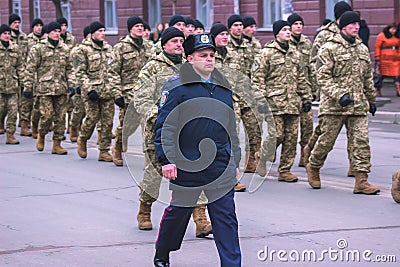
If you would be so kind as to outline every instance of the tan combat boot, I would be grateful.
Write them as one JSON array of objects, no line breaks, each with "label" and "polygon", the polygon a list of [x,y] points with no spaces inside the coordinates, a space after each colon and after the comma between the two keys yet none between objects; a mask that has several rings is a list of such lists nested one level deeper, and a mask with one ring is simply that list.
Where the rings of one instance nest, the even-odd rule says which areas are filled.
[{"label": "tan combat boot", "polygon": [[306,167],[309,162],[309,158],[311,154],[311,150],[309,146],[307,145],[306,144],[302,150],[303,154],[303,163]]},{"label": "tan combat boot", "polygon": [[53,140],[52,153],[52,154],[65,155],[68,153],[66,149],[64,149],[61,145],[61,141],[59,140]]},{"label": "tan combat boot", "polygon": [[246,153],[246,158],[247,160],[244,172],[247,173],[254,173],[256,171],[255,156],[254,157],[255,152],[253,151],[249,151],[249,153]]},{"label": "tan combat boot", "polygon": [[304,148],[302,145],[300,152],[301,152],[299,161],[298,166],[299,167],[305,167],[305,157],[304,152]]},{"label": "tan combat boot", "polygon": [[99,157],[98,156],[98,161],[112,162],[113,161],[113,157],[112,156],[109,152],[108,150],[100,150]]},{"label": "tan combat boot", "polygon": [[20,135],[23,136],[32,136],[32,133],[29,128],[29,122],[25,120],[22,120],[21,123],[21,128]]},{"label": "tan combat boot", "polygon": [[16,139],[14,135],[15,134],[7,133],[6,136],[6,144],[18,144],[20,143],[19,140]]},{"label": "tan combat boot", "polygon": [[5,133],[4,122],[5,121],[1,121],[0,124],[0,134],[4,134]]},{"label": "tan combat boot", "polygon": [[42,151],[44,150],[45,140],[45,136],[43,135],[38,134],[38,137],[36,143],[36,147],[38,151]]},{"label": "tan combat boot", "polygon": [[267,173],[266,162],[260,158],[259,152],[255,152],[256,168],[256,173],[262,177],[265,177]]},{"label": "tan combat boot", "polygon": [[35,139],[37,139],[38,133],[38,124],[34,122],[32,122],[32,137]]},{"label": "tan combat boot", "polygon": [[78,128],[76,127],[72,127],[71,125],[70,132],[70,141],[73,142],[77,142],[78,136]]},{"label": "tan combat boot", "polygon": [[281,172],[280,174],[279,172],[278,181],[279,181],[291,183],[296,182],[298,181],[298,177],[290,172]]},{"label": "tan combat boot", "polygon": [[77,149],[78,155],[82,158],[86,158],[87,156],[87,140],[85,140],[79,137],[78,140],[78,151]]},{"label": "tan combat boot", "polygon": [[320,173],[320,169],[311,166],[310,163],[307,163],[306,167],[308,175],[308,181],[310,186],[314,189],[319,189],[321,188]]},{"label": "tan combat boot", "polygon": [[203,238],[207,236],[212,233],[212,228],[211,224],[208,220],[207,222],[207,217],[205,211],[206,206],[204,205],[200,205],[202,206],[196,206],[193,210],[192,216],[194,221],[196,225],[196,237],[199,238]]},{"label": "tan combat boot", "polygon": [[138,222],[138,226],[140,230],[152,230],[151,215],[151,204],[149,205],[145,203],[141,202],[140,203],[139,211],[137,217]]},{"label": "tan combat boot", "polygon": [[380,191],[379,187],[369,184],[367,180],[368,178],[368,174],[365,172],[354,172],[355,176],[355,184],[353,192],[355,194],[360,194],[373,195],[379,193]]},{"label": "tan combat boot", "polygon": [[239,182],[234,186],[234,191],[237,192],[245,192],[246,190],[246,185],[243,184]]},{"label": "tan combat boot", "polygon": [[393,174],[392,179],[392,183],[391,194],[395,202],[400,203],[400,171],[397,171],[397,172]]},{"label": "tan combat boot", "polygon": [[116,166],[123,166],[122,151],[122,143],[118,142],[116,142],[112,150],[113,155],[113,161]]}]

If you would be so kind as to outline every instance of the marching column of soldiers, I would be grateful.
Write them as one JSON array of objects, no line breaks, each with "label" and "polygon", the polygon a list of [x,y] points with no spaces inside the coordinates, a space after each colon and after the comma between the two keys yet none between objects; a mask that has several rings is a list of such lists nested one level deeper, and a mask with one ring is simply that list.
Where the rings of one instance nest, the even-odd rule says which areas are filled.
[{"label": "marching column of soldiers", "polygon": [[[98,134],[99,161],[112,162],[117,166],[123,166],[122,152],[126,151],[126,139],[121,132],[126,128],[128,137],[141,125],[145,158],[143,179],[140,185],[138,224],[141,230],[153,229],[150,217],[152,204],[157,198],[160,185],[161,166],[156,160],[154,146],[154,127],[162,86],[185,60],[182,44],[187,36],[204,32],[204,27],[201,22],[178,14],[172,16],[167,29],[163,32],[160,40],[155,44],[142,36],[148,26],[140,17],[132,16],[127,19],[127,33],[113,48],[105,39],[105,26],[97,20],[84,28],[84,40],[76,45],[76,39],[68,30],[68,21],[62,17],[45,25],[41,19],[35,18],[31,24],[32,32],[27,35],[20,30],[21,17],[11,13],[8,24],[0,25],[0,134],[6,134],[6,144],[20,144],[15,135],[18,117],[21,130],[19,135],[35,137],[37,151],[44,151],[47,133],[53,131],[52,153],[60,155],[68,154],[61,144],[65,137],[66,130],[70,135],[71,142],[77,142],[77,152],[82,159],[87,157],[87,143],[97,126]],[[262,143],[262,134],[255,113],[236,91],[232,94],[237,121],[242,121],[246,134],[245,149],[246,153],[244,172],[257,173],[262,176],[267,174],[266,161],[275,162],[277,146],[282,147],[278,170],[278,182],[297,182],[298,177],[290,172],[296,155],[296,144],[300,138],[300,160],[298,165],[306,168],[310,186],[316,190],[322,187],[320,171],[343,125],[347,128],[349,171],[347,175],[355,177],[354,193],[373,195],[381,190],[368,182],[368,174],[371,170],[367,111],[374,115],[376,111],[375,98],[371,73],[371,61],[367,49],[358,37],[359,17],[346,2],[339,2],[333,7],[336,20],[323,27],[313,43],[303,34],[304,20],[299,14],[292,14],[287,21],[279,20],[273,23],[274,40],[267,42],[262,49],[260,42],[254,36],[257,21],[251,16],[230,15],[226,24],[219,22],[213,24],[210,30],[216,49],[216,68],[235,70],[251,81],[267,102],[275,128],[269,127],[267,138]],[[213,232],[206,215],[204,206],[200,206],[192,212],[196,226],[196,236],[203,237]],[[392,196],[400,203],[400,176],[397,172],[393,177]],[[317,127],[313,130],[311,102],[320,99]],[[119,123],[116,129],[116,139],[112,147],[112,131],[115,106],[119,109]],[[240,82],[228,72],[223,72],[234,88],[241,87]],[[129,119],[129,125],[124,125],[125,114],[131,102],[134,117]],[[246,186],[238,181],[234,189],[238,192],[246,191]],[[266,107],[258,106],[258,112],[266,112]]]}]

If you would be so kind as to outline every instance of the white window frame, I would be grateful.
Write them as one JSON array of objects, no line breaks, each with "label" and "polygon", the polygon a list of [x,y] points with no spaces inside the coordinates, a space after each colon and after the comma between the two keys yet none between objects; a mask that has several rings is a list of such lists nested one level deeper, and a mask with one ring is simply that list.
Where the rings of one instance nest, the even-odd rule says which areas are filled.
[{"label": "white window frame", "polygon": [[204,25],[206,31],[208,31],[211,27],[213,22],[214,14],[214,9],[213,0],[196,0],[196,18],[201,21]]},{"label": "white window frame", "polygon": [[12,3],[12,13],[18,14],[21,19],[20,26],[20,30],[22,27],[22,15],[21,0],[13,0]]},{"label": "white window frame", "polygon": [[[104,0],[104,19],[106,30],[106,35],[118,35],[118,27],[117,8],[117,0]],[[111,23],[113,25],[109,26],[110,20],[107,15],[107,4],[110,3],[111,3],[111,10],[112,14]]]},{"label": "white window frame", "polygon": [[264,30],[271,31],[272,29],[273,22],[277,20],[283,19],[285,20],[291,13],[292,15],[293,10],[292,3],[293,5],[293,0],[263,0],[263,23],[262,27],[257,30]]},{"label": "white window frame", "polygon": [[154,29],[157,27],[157,24],[162,23],[161,10],[161,1],[159,0],[148,0],[148,23],[151,28]]},{"label": "white window frame", "polygon": [[33,12],[34,18],[40,18],[40,0],[34,0],[33,3]]},{"label": "white window frame", "polygon": [[63,16],[63,17],[67,19],[68,23],[68,27],[67,31],[71,32],[72,31],[71,14],[70,4],[70,0],[62,0],[61,3],[61,8]]},{"label": "white window frame", "polygon": [[337,2],[344,1],[348,3],[350,2],[347,0],[325,0],[325,9],[326,15],[325,17],[332,20],[333,21],[335,21],[334,12],[334,7]]}]

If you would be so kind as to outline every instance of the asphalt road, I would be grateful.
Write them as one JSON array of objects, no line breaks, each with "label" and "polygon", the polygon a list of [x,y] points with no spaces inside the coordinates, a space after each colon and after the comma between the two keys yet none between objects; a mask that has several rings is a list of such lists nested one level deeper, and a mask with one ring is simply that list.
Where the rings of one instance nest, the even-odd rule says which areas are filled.
[{"label": "asphalt road", "polygon": [[[152,219],[154,227],[153,231],[141,231],[137,229],[138,189],[135,180],[140,179],[143,169],[143,156],[141,152],[141,139],[139,130],[130,140],[130,149],[127,158],[130,167],[115,167],[113,163],[97,162],[98,151],[93,136],[89,144],[88,159],[78,158],[75,144],[63,142],[68,151],[68,156],[51,155],[51,135],[47,136],[45,152],[38,152],[35,148],[35,141],[28,137],[18,137],[22,143],[17,146],[5,145],[5,135],[0,135],[0,266],[20,267],[55,266],[81,267],[104,266],[151,266],[158,226],[165,204],[158,201],[153,207]],[[383,188],[379,196],[352,195],[354,179],[346,177],[348,165],[345,130],[341,133],[321,172],[322,190],[312,190],[307,183],[305,169],[294,166],[292,171],[301,178],[297,184],[278,183],[276,176],[277,163],[273,164],[270,174],[255,192],[236,193],[236,198],[243,266],[279,266],[286,264],[297,266],[398,266],[400,259],[400,206],[392,201],[390,194],[391,176],[400,166],[400,125],[371,122],[370,127],[370,141],[372,153],[372,171],[369,181]],[[195,238],[195,226],[191,220],[180,252],[171,253],[172,266],[219,266],[218,255],[212,238],[200,239]],[[260,182],[260,177],[247,174],[242,177],[242,183]],[[384,259],[387,263],[377,263]]]}]

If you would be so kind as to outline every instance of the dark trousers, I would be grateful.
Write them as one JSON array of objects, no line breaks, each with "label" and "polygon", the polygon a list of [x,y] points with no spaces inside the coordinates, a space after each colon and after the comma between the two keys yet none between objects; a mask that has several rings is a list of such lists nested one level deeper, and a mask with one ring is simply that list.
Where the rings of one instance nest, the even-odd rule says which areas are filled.
[{"label": "dark trousers", "polygon": [[[220,258],[221,266],[233,267],[236,266],[241,266],[241,254],[238,235],[238,224],[235,211],[234,190],[232,189],[220,198],[206,205],[207,206],[211,222],[214,239]],[[194,207],[185,207],[172,205],[182,198],[186,198],[191,193],[195,204],[199,195],[186,191],[173,191],[172,196],[171,205],[166,208],[161,221],[158,237],[156,243],[156,250],[166,252],[179,250],[186,231],[189,220]],[[206,190],[205,193],[209,199],[214,199],[219,190]]]}]

